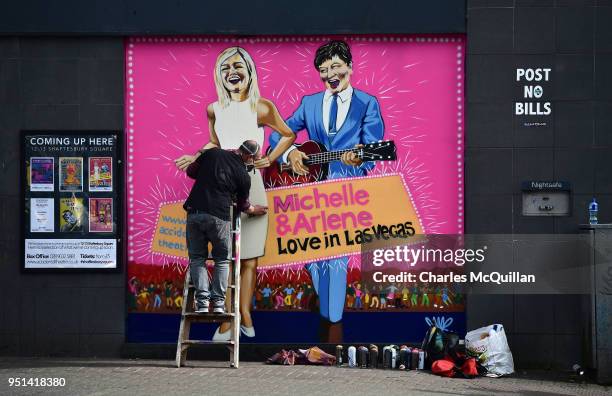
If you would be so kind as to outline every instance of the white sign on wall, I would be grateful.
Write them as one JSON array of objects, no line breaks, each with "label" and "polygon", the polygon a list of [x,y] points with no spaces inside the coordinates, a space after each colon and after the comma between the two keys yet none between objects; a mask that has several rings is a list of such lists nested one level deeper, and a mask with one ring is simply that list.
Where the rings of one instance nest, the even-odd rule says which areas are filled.
[{"label": "white sign on wall", "polygon": [[514,103],[514,116],[524,116],[524,126],[544,126],[548,124],[548,120],[552,113],[552,105],[546,94],[546,83],[551,82],[551,68],[517,68],[515,74],[516,82],[521,85],[521,91],[522,95],[520,99]]},{"label": "white sign on wall", "polygon": [[117,241],[113,239],[25,239],[25,268],[116,268],[117,264]]}]

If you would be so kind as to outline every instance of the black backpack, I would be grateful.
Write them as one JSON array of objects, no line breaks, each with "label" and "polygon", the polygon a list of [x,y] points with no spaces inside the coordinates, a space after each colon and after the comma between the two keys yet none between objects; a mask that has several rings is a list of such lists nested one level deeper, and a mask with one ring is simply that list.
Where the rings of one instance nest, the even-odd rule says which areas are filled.
[{"label": "black backpack", "polygon": [[456,333],[442,330],[432,325],[427,331],[421,347],[425,352],[426,357],[425,364],[425,369],[430,369],[433,362],[444,358],[445,356],[449,356],[454,359],[458,358],[458,351],[459,337]]}]

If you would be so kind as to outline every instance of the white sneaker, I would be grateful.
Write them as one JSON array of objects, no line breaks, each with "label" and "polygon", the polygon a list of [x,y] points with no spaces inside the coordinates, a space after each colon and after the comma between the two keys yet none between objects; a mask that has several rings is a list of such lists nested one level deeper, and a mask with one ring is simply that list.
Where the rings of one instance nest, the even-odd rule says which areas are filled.
[{"label": "white sneaker", "polygon": [[223,333],[220,332],[220,327],[218,327],[215,332],[212,338],[212,341],[230,341],[231,337],[231,329]]},{"label": "white sneaker", "polygon": [[255,332],[254,327],[246,327],[241,325],[241,333],[250,338],[256,337],[255,336]]},{"label": "white sneaker", "polygon": [[209,311],[209,304],[208,302],[203,305],[199,306],[196,303],[196,308],[194,312],[198,314],[208,313]]}]

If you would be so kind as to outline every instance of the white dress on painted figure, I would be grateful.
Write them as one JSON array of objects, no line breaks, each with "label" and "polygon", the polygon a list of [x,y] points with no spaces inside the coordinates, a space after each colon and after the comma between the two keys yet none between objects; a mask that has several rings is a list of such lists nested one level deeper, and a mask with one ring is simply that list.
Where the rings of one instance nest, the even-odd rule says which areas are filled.
[{"label": "white dress on painted figure", "polygon": [[[252,111],[248,100],[240,102],[231,101],[228,107],[222,108],[218,102],[213,103],[215,118],[214,126],[221,148],[226,150],[237,149],[246,140],[255,140],[262,148],[264,141],[264,129],[257,124],[257,113]],[[264,255],[268,224],[268,215],[250,217],[242,212],[241,217],[241,245],[240,254],[242,259],[256,258]],[[249,195],[250,204],[267,206],[267,199],[262,176],[259,169],[249,172],[251,183]]]}]

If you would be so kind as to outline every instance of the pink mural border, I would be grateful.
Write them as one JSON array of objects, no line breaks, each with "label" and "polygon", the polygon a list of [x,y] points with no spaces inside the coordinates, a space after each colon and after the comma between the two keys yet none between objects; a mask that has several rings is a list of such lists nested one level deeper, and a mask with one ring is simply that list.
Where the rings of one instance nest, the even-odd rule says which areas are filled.
[{"label": "pink mural border", "polygon": [[[134,44],[139,43],[188,43],[192,42],[203,43],[212,42],[221,43],[225,42],[248,43],[314,42],[318,42],[322,40],[341,39],[359,42],[388,42],[423,43],[456,43],[456,98],[457,104],[456,108],[457,168],[457,215],[456,234],[464,234],[464,124],[464,79],[465,39],[463,35],[423,36],[387,35],[381,36],[328,36],[263,36],[244,38],[237,37],[211,36],[202,37],[196,36],[156,37],[131,37],[126,40],[126,80],[125,87],[126,109],[125,127],[126,149],[127,212],[126,221],[126,231],[128,242],[128,263],[135,262],[134,251],[133,232],[135,196],[133,180],[135,151],[134,138],[136,133],[135,126],[135,113],[134,66],[137,61],[134,52]],[[153,254],[163,256],[181,261],[186,259],[158,253]],[[416,210],[419,216],[419,208],[415,205],[410,189],[406,188]],[[373,173],[367,177],[383,176],[377,172],[378,168],[375,168]],[[299,264],[293,262],[279,267],[287,267]],[[427,224],[422,222],[423,228],[427,234]],[[169,203],[182,202],[177,200],[164,202]],[[401,173],[403,183],[407,187],[404,177]],[[149,243],[154,238],[152,233]],[[384,175],[394,174],[390,172]]]}]

